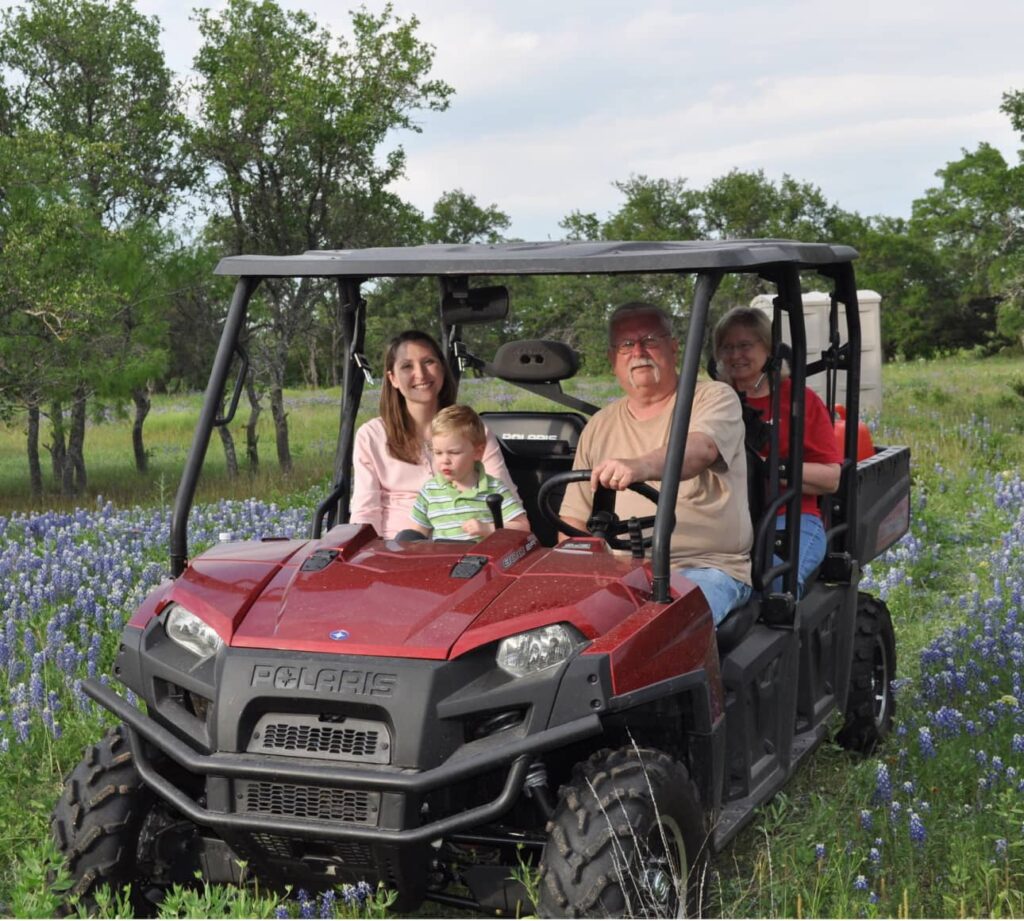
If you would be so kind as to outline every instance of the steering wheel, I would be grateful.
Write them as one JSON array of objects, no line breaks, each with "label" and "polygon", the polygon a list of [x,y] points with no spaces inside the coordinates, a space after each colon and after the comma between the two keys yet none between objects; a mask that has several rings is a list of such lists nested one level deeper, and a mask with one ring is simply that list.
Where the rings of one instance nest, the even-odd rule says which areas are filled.
[{"label": "steering wheel", "polygon": [[[592,473],[591,469],[579,469],[555,474],[542,483],[537,494],[538,509],[545,521],[563,533],[576,537],[602,536],[611,548],[619,550],[631,550],[633,546],[631,542],[618,536],[629,532],[629,520],[621,521],[614,512],[616,491],[600,485],[595,492],[591,520],[599,517],[604,518],[601,527],[589,532],[580,530],[562,519],[554,510],[551,503],[553,489],[575,482],[590,481]],[[645,482],[632,483],[627,489],[657,503],[660,495],[659,491]],[[652,528],[655,520],[655,514],[636,519],[640,529],[645,530]],[[652,546],[652,536],[642,538],[642,546],[646,549]]]}]

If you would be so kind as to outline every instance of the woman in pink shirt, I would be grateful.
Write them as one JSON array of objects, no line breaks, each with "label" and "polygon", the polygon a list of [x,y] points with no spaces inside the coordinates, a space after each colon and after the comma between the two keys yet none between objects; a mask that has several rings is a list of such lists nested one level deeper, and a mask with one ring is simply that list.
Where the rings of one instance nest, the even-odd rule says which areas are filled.
[{"label": "woman in pink shirt", "polygon": [[[436,341],[427,333],[410,329],[393,338],[386,349],[384,364],[386,371],[380,398],[380,415],[362,425],[356,433],[354,449],[354,479],[350,510],[350,522],[370,524],[384,538],[392,538],[411,523],[409,514],[421,487],[434,473],[430,437],[431,422],[438,411],[455,403],[456,384]],[[496,437],[488,431],[483,463],[487,472],[503,480],[518,500],[518,494],[507,470]]]}]

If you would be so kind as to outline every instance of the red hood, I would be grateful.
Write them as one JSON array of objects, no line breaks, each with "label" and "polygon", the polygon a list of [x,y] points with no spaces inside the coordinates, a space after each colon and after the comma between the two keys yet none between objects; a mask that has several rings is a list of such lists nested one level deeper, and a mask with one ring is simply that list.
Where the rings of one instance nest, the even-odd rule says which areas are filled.
[{"label": "red hood", "polygon": [[[607,555],[542,549],[531,534],[510,530],[499,531],[478,544],[402,543],[378,539],[369,526],[337,526],[318,542],[284,544],[272,562],[266,545],[237,544],[219,547],[195,560],[173,589],[173,596],[205,619],[233,646],[337,653],[443,659],[509,634],[559,620],[574,622],[587,636],[596,636],[636,610],[648,581],[641,566]],[[454,566],[468,557],[484,558],[484,564],[466,578],[456,577]]]}]

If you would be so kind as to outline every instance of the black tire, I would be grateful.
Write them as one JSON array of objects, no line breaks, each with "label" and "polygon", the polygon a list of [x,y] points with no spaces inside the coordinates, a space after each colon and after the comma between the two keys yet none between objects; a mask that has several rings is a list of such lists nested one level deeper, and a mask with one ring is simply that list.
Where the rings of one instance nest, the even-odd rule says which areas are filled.
[{"label": "black tire", "polygon": [[560,801],[547,827],[548,837],[541,862],[538,911],[541,917],[680,917],[697,912],[705,880],[706,844],[705,822],[697,791],[684,766],[658,750],[628,748],[599,752],[575,767],[571,783],[560,790]]},{"label": "black tire", "polygon": [[885,603],[865,593],[859,593],[853,649],[850,682],[846,705],[844,723],[835,740],[844,748],[869,756],[892,729],[895,710],[895,703],[892,686],[896,671],[895,637],[890,613]]},{"label": "black tire", "polygon": [[65,858],[74,884],[69,895],[78,896],[87,906],[95,889],[105,883],[116,889],[131,882],[133,902],[139,910],[145,909],[138,863],[138,845],[142,825],[155,804],[155,797],[138,775],[125,728],[121,725],[108,732],[100,742],[87,749],[82,759],[66,779],[64,789],[52,813],[51,830],[58,846]]}]

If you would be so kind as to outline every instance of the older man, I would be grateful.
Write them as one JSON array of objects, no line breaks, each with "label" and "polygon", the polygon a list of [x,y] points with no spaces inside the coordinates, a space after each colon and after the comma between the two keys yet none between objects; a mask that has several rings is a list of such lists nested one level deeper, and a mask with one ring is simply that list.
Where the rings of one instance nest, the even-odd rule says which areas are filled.
[{"label": "older man", "polygon": [[[741,407],[735,391],[724,383],[709,381],[696,384],[676,510],[677,525],[671,543],[671,564],[703,589],[716,624],[751,595],[749,554],[753,537],[746,497],[746,465]],[[620,491],[639,481],[660,481],[665,465],[667,441],[676,397],[678,341],[672,333],[671,318],[662,308],[646,302],[631,302],[616,309],[610,319],[608,356],[625,396],[598,411],[588,422],[580,438],[574,468],[594,470],[590,483],[569,484],[560,511],[565,521],[583,530],[592,507],[593,491],[599,484]],[[630,491],[618,497],[616,510],[620,518],[653,514],[654,504]]]}]

